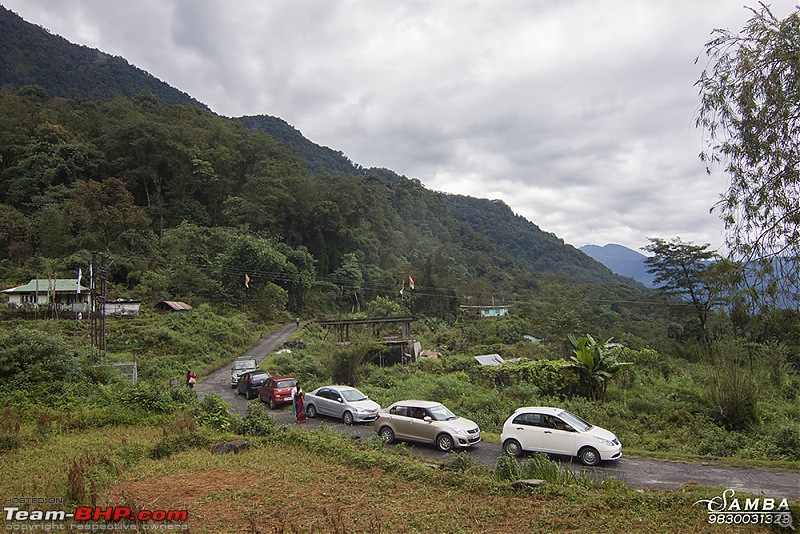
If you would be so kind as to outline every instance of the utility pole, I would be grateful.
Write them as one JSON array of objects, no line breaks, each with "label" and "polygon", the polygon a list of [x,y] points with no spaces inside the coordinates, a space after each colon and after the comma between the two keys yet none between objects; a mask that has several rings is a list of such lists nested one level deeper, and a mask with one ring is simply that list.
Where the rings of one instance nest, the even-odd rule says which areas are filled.
[{"label": "utility pole", "polygon": [[94,251],[92,257],[92,264],[90,272],[91,308],[90,316],[91,328],[92,357],[96,362],[105,358],[106,354],[105,325],[105,306],[107,298],[107,279],[108,275],[107,266],[107,260],[108,256],[106,253]]}]

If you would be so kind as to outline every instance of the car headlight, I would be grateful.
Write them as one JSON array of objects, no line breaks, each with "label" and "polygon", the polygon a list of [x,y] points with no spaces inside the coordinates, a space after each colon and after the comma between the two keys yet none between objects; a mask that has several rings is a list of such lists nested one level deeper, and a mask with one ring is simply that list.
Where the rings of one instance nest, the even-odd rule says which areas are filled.
[{"label": "car headlight", "polygon": [[468,435],[467,434],[466,430],[462,429],[463,428],[452,426],[447,427],[456,434],[464,436]]},{"label": "car headlight", "polygon": [[594,436],[596,440],[600,442],[602,444],[609,447],[614,446],[614,445],[613,441],[609,440],[596,436]]},{"label": "car headlight", "polygon": [[365,413],[368,411],[361,407],[356,407],[354,411],[358,413]]}]

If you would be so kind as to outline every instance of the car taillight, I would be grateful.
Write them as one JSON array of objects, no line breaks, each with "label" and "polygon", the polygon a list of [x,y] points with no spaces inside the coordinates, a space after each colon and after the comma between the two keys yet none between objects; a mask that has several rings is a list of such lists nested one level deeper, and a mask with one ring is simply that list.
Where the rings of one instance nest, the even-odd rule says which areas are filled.
[{"label": "car taillight", "polygon": [[253,377],[252,376],[248,376],[248,382],[252,384],[253,380]]}]

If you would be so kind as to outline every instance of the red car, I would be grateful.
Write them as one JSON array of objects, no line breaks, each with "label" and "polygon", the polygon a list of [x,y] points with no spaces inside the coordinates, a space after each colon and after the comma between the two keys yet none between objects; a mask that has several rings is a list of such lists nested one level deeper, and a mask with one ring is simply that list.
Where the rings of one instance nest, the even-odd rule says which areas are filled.
[{"label": "red car", "polygon": [[287,376],[270,376],[259,388],[259,401],[268,403],[271,409],[275,409],[278,405],[292,402],[291,394],[293,389],[297,383],[293,377]]}]

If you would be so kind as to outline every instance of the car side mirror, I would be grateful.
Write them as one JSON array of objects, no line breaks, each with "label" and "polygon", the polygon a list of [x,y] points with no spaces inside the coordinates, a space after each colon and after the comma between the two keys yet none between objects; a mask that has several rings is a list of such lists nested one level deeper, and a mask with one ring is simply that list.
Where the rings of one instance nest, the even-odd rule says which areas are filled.
[{"label": "car side mirror", "polygon": [[429,423],[432,421],[432,418],[429,416],[424,416],[422,420],[426,422]]},{"label": "car side mirror", "polygon": [[574,428],[569,425],[565,425],[564,430],[570,432],[576,432]]},{"label": "car side mirror", "polygon": [[340,397],[338,397],[337,400],[337,402],[342,403],[343,403],[343,399]]}]

